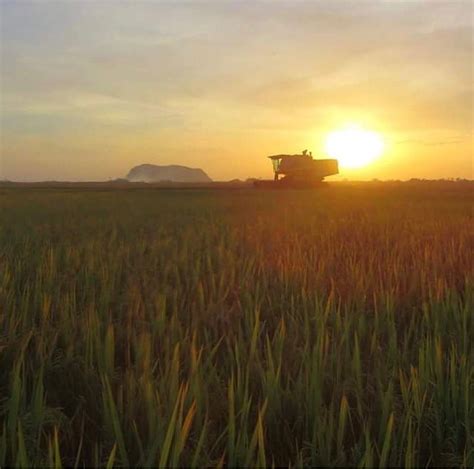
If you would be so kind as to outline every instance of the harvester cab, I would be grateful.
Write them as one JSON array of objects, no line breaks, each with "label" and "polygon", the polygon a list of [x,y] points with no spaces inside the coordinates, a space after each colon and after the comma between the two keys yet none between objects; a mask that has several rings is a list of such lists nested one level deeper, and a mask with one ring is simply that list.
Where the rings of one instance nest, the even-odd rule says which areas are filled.
[{"label": "harvester cab", "polygon": [[269,156],[272,162],[274,173],[274,181],[258,181],[257,187],[268,186],[309,187],[320,185],[325,177],[338,174],[338,161],[335,159],[313,159],[311,152],[305,150],[300,154],[292,154],[294,155],[281,154]]}]

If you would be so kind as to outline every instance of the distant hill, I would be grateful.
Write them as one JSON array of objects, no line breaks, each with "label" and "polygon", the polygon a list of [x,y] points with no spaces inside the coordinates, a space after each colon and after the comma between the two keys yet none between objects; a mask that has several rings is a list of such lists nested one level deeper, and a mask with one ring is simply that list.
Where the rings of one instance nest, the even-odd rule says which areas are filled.
[{"label": "distant hill", "polygon": [[173,165],[162,166],[149,164],[143,164],[134,167],[130,170],[126,178],[128,181],[135,182],[166,182],[164,181],[175,182],[206,183],[213,181],[202,169],[196,168],[190,168],[185,166]]}]

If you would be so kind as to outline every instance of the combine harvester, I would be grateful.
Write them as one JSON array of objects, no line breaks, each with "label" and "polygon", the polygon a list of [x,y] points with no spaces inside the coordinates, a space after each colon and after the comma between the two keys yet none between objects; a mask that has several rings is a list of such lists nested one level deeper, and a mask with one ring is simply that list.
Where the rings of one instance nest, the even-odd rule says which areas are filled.
[{"label": "combine harvester", "polygon": [[260,188],[306,188],[321,187],[324,177],[338,174],[338,160],[334,159],[321,159],[319,160],[313,159],[311,152],[304,150],[301,154],[289,155],[283,154],[268,156],[272,161],[274,172],[274,180],[259,180],[254,182],[255,187]]}]

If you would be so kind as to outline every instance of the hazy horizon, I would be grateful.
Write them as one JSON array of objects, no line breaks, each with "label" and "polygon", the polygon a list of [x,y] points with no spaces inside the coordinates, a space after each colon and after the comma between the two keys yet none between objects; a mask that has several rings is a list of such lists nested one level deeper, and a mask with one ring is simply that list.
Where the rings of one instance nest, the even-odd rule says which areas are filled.
[{"label": "hazy horizon", "polygon": [[377,161],[357,170],[341,169],[341,174],[328,180],[473,178],[473,6],[472,2],[378,1],[355,3],[340,1],[327,2],[223,3],[14,2],[1,2],[1,92],[0,179],[23,181],[51,180],[90,181],[124,177],[131,167],[145,163],[161,165],[175,164],[201,168],[214,180],[270,178],[273,170],[266,156],[277,153],[296,153],[306,148],[316,157],[325,158],[324,136],[352,121],[380,133],[385,141],[385,152]]}]

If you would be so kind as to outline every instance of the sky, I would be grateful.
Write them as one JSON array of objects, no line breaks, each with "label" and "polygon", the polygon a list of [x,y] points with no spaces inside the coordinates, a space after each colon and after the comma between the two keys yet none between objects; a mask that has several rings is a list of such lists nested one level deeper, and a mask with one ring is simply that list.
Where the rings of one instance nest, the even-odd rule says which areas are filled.
[{"label": "sky", "polygon": [[383,155],[371,164],[359,169],[342,169],[337,179],[473,178],[473,1],[321,1],[229,2],[89,1],[48,1],[0,0],[0,119],[0,179],[24,181],[45,180],[104,180],[125,176],[131,167],[142,163],[177,164],[203,168],[214,180],[255,177],[272,178],[272,167],[266,155],[312,150],[314,157],[326,158],[324,141],[328,133],[353,122],[381,134],[385,147]]}]

